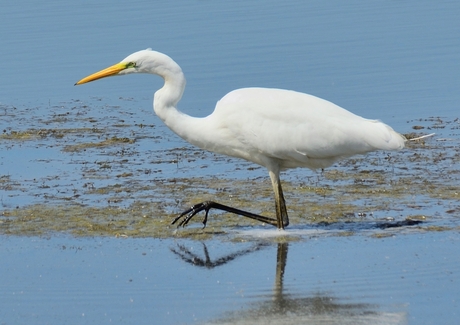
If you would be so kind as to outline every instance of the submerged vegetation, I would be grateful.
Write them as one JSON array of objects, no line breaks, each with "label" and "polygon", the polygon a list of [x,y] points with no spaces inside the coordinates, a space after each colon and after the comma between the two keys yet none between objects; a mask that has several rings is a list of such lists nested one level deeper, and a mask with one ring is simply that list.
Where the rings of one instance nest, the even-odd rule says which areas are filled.
[{"label": "submerged vegetation", "polygon": [[[155,126],[150,122],[136,120],[141,116],[153,120],[150,112],[140,112],[134,115],[117,106],[110,108],[111,116],[98,116],[103,109],[98,107],[91,108],[79,101],[48,108],[45,114],[41,108],[18,108],[1,106],[2,117],[7,123],[0,135],[2,162],[0,173],[0,234],[45,235],[55,232],[84,236],[188,237],[202,239],[225,233],[232,229],[250,226],[271,229],[251,220],[211,210],[207,228],[201,229],[202,214],[196,215],[187,228],[179,230],[170,224],[174,216],[193,204],[206,200],[213,200],[265,215],[273,215],[273,200],[270,182],[263,168],[246,162],[202,151],[186,144],[162,125]],[[459,230],[460,206],[460,145],[460,120],[445,120],[439,117],[407,121],[411,132],[404,135],[410,140],[433,132],[435,136],[408,142],[407,148],[399,152],[377,152],[344,160],[323,171],[314,172],[300,169],[283,173],[282,178],[292,228],[329,229],[339,236],[350,236],[358,232],[371,230],[371,236],[379,238],[393,235],[395,225],[408,225],[419,231],[432,231]]]}]

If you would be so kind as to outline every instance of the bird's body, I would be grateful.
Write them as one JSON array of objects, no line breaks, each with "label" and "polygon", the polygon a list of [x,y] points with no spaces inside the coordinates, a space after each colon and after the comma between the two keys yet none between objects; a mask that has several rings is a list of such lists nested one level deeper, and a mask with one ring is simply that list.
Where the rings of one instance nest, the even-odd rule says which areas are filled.
[{"label": "bird's body", "polygon": [[289,223],[279,177],[280,171],[288,168],[305,167],[312,169],[328,167],[341,158],[377,150],[396,150],[404,147],[405,138],[383,122],[362,118],[330,102],[311,95],[288,90],[263,88],[245,88],[232,91],[223,97],[217,104],[213,113],[203,118],[195,118],[178,111],[176,107],[185,89],[185,78],[180,67],[168,56],[148,49],[134,53],[126,58],[122,62],[83,79],[76,84],[80,84],[108,76],[132,73],[152,73],[163,77],[166,84],[154,94],[154,111],[171,130],[190,143],[203,149],[214,152],[244,159],[263,166],[267,168],[274,188],[277,220],[264,217],[211,202],[205,202],[191,208],[177,218],[185,217],[181,224],[185,224],[199,211],[206,210],[205,223],[210,208],[217,208],[243,215],[284,228]]},{"label": "bird's body", "polygon": [[255,88],[245,88],[230,92],[218,102],[213,113],[200,121],[201,127],[206,128],[206,133],[215,135],[210,143],[209,138],[202,141],[184,137],[189,142],[204,149],[248,160],[265,167],[269,164],[277,164],[281,170],[289,168],[306,167],[313,169],[328,167],[341,158],[380,149],[392,150],[401,148],[404,144],[400,135],[381,122],[362,118],[349,112],[332,103],[316,97],[302,93],[279,89]]}]

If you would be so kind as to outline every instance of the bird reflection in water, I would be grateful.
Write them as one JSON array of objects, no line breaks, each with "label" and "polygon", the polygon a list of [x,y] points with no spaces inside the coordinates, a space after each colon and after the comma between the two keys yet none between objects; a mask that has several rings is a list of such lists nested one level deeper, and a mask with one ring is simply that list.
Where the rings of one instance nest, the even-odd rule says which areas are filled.
[{"label": "bird reflection in water", "polygon": [[209,252],[205,243],[202,243],[203,249],[204,257],[200,257],[199,255],[194,253],[184,245],[177,244],[177,248],[169,248],[173,253],[177,255],[184,261],[195,266],[202,267],[210,269],[223,265],[239,257],[259,250],[263,248],[268,246],[268,244],[258,243],[254,245],[249,248],[240,250],[230,254],[221,257],[214,260],[211,259]]},{"label": "bird reflection in water", "polygon": [[[307,296],[300,294],[291,294],[285,289],[284,282],[289,244],[288,242],[277,243],[276,268],[274,286],[268,293],[251,297],[258,301],[247,304],[245,310],[226,311],[222,317],[205,322],[204,324],[250,324],[254,325],[261,324],[351,324],[407,324],[406,312],[383,312],[378,310],[379,306],[366,303],[344,303],[342,299],[329,294],[320,293],[316,292]],[[272,244],[264,243],[258,243],[246,249],[239,250],[233,253],[212,260],[206,244],[202,243],[204,257],[201,257],[183,245],[178,244],[176,249],[171,247],[171,251],[187,263],[201,268],[210,269],[220,267],[245,255],[254,253],[264,248],[268,248]]]}]

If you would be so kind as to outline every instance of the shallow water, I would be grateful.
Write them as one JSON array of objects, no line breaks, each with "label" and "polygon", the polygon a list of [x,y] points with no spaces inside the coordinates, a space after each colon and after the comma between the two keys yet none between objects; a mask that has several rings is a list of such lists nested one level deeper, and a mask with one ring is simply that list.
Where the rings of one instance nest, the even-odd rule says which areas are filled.
[{"label": "shallow water", "polygon": [[[23,1],[4,4],[0,12],[2,72],[0,78],[0,246],[0,324],[98,324],[105,323],[162,324],[457,324],[459,304],[459,215],[459,102],[460,4],[454,0],[441,3],[425,1],[386,2],[334,1],[261,1],[239,2],[180,1],[160,4],[139,0],[128,3],[100,1],[96,4],[67,1]],[[217,100],[232,89],[250,86],[287,88],[320,96],[367,118],[379,118],[402,133],[437,134],[398,153],[377,153],[341,162],[321,174],[299,169],[282,175],[293,225],[284,233],[242,219],[214,213],[204,231],[197,219],[185,230],[169,226],[170,218],[197,200],[214,198],[256,211],[272,213],[271,191],[265,170],[249,163],[198,151],[171,133],[151,111],[152,93],[161,86],[161,80],[151,76],[112,78],[78,87],[72,86],[80,78],[123,59],[130,53],[149,47],[167,53],[181,65],[189,83],[179,107],[193,116],[209,115]]]},{"label": "shallow water", "polygon": [[364,235],[349,237],[333,237],[312,234],[300,242],[275,243],[272,236],[263,232],[256,234],[252,231],[243,242],[209,241],[94,238],[73,238],[54,236],[48,238],[22,237],[2,237],[0,255],[4,263],[1,269],[1,316],[3,324],[95,323],[162,324],[256,324],[260,323],[293,324],[438,324],[440,319],[445,324],[455,324],[458,318],[459,296],[459,233],[414,233],[400,234],[390,238],[371,238]]}]

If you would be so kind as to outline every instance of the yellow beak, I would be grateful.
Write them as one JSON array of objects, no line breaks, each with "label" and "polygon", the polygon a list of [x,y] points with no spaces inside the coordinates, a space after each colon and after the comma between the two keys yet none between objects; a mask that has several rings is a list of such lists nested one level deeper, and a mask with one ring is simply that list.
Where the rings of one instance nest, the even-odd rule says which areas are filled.
[{"label": "yellow beak", "polygon": [[88,76],[82,79],[74,85],[78,85],[90,82],[99,79],[106,77],[112,76],[117,74],[121,71],[127,68],[127,65],[123,63],[118,63],[114,65],[102,70]]}]

